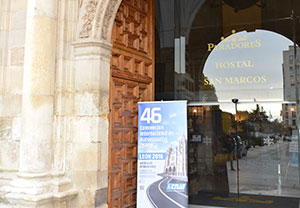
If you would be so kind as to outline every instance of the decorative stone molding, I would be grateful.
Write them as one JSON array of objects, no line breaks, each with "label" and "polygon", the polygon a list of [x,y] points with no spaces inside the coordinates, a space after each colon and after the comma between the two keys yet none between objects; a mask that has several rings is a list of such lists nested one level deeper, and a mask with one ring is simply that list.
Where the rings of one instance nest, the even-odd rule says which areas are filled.
[{"label": "decorative stone molding", "polygon": [[[102,27],[101,26],[102,31],[101,34],[101,38],[105,40],[110,40],[111,33],[114,20],[116,14],[118,10],[120,4],[122,0],[110,0],[106,10],[105,13],[103,20]],[[97,26],[97,23],[96,24]]]},{"label": "decorative stone molding", "polygon": [[11,182],[10,186],[5,186],[0,189],[0,204],[1,206],[1,201],[8,206],[25,207],[34,207],[57,208],[70,203],[71,201],[78,193],[75,189],[72,188],[72,184],[70,180],[66,178],[62,177],[52,176],[54,178],[48,178],[51,176],[45,177],[47,178],[42,177],[37,180],[37,178],[24,178],[20,177],[16,179]]},{"label": "decorative stone molding", "polygon": [[83,0],[79,0],[78,4],[79,2],[79,8],[82,8]]},{"label": "decorative stone molding", "polygon": [[105,58],[109,61],[111,57],[110,52],[112,47],[111,44],[103,41],[90,41],[86,40],[88,41],[81,41],[73,43],[74,51],[74,56],[77,57],[87,56],[94,55],[99,56],[103,58]]},{"label": "decorative stone molding", "polygon": [[102,40],[110,42],[110,39],[115,16],[122,1],[123,0],[83,0],[83,3],[79,2],[79,5],[82,5],[81,14],[78,25],[80,33],[77,37],[80,39],[93,39]]},{"label": "decorative stone molding", "polygon": [[97,6],[98,2],[98,0],[88,0],[85,7],[85,14],[82,18],[83,23],[79,38],[89,38],[91,33],[91,31],[93,27],[92,23],[94,19]]},{"label": "decorative stone molding", "polygon": [[98,39],[99,40],[101,36],[101,31],[100,20],[102,20],[105,14],[105,10],[108,4],[109,0],[102,0],[98,5],[98,7],[95,15],[96,17],[95,16],[95,21],[93,37],[94,39]]}]

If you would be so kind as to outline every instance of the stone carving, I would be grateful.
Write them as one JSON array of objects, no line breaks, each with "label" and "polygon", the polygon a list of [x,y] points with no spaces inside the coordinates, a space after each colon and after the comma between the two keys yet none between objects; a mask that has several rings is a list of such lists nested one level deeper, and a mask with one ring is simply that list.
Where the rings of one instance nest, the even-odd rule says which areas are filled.
[{"label": "stone carving", "polygon": [[[103,19],[105,8],[106,10],[106,5],[109,4],[109,2],[110,0],[103,0],[99,2],[98,8],[96,14],[95,21],[96,19],[95,24],[95,30],[93,34],[94,38],[97,39],[101,37],[101,23]],[[108,3],[106,2],[108,1]]]},{"label": "stone carving", "polygon": [[103,21],[102,30],[102,38],[105,40],[109,39],[108,38],[108,29],[112,29],[111,28],[110,26],[113,24],[113,20],[112,19],[115,15],[117,11],[117,9],[121,1],[122,0],[110,0],[110,1],[106,10]]},{"label": "stone carving", "polygon": [[79,4],[79,8],[84,7],[85,7],[85,13],[83,17],[82,16],[83,25],[82,23],[82,28],[79,34],[79,38],[91,38],[93,35],[93,38],[100,38],[104,40],[108,40],[110,39],[109,35],[112,28],[114,18],[119,6],[122,1],[123,0],[78,0]]},{"label": "stone carving", "polygon": [[82,8],[83,0],[78,0],[79,2],[78,1],[79,4],[79,8]]},{"label": "stone carving", "polygon": [[90,32],[92,29],[92,23],[94,19],[97,5],[98,1],[99,0],[88,0],[88,1],[85,8],[86,10],[86,12],[84,16],[82,17],[83,23],[82,29],[80,33],[80,38],[89,38],[90,36]]}]

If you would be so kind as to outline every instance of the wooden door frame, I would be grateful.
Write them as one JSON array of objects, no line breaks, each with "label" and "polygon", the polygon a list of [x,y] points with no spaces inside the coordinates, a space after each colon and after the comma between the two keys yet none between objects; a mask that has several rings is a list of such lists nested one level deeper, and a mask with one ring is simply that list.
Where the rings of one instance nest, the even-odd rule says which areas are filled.
[{"label": "wooden door frame", "polygon": [[[154,100],[155,80],[155,28],[155,7],[154,0],[149,0],[147,0],[152,2],[149,6],[150,7],[152,11],[150,14],[151,16],[152,14],[151,23],[149,26],[152,32],[151,37],[150,44],[146,47],[151,48],[151,53],[152,65],[151,69],[152,71],[151,90],[152,92],[148,100]],[[111,150],[112,146],[111,141],[112,143],[112,133],[113,129],[112,125],[113,121],[112,108],[112,94],[114,93],[112,89],[113,85],[112,79],[112,72],[110,68],[110,81],[109,86],[110,84],[109,91],[109,112],[110,110],[109,117],[109,138],[108,136],[109,141],[108,148],[109,148],[108,155],[108,167],[109,173],[108,171],[108,176],[111,177],[110,171],[112,167],[112,154]],[[107,198],[108,206],[112,208],[112,181],[109,177],[108,182],[108,191]],[[113,45],[113,42],[112,38],[111,36],[111,41]],[[113,51],[114,49],[114,45],[112,50]],[[111,62],[112,60],[113,56],[112,58],[111,56]],[[130,54],[130,49],[129,52]]]}]

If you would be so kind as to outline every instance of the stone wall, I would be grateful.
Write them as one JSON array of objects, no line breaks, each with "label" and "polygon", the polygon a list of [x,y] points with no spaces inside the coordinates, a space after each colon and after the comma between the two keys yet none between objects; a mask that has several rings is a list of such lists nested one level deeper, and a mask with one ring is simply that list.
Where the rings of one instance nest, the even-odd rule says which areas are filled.
[{"label": "stone wall", "polygon": [[[37,53],[25,47],[25,42],[29,43],[34,40],[25,39],[25,34],[31,34],[30,28],[26,28],[26,19],[33,18],[28,16],[28,2],[24,0],[0,0],[0,206],[15,207],[31,207],[35,206],[56,207],[107,207],[106,197],[108,185],[108,139],[109,125],[108,120],[109,104],[110,50],[111,52],[110,36],[114,18],[121,0],[32,0],[39,3],[41,11],[48,11],[39,15],[47,17],[47,13],[52,14],[50,10],[57,7],[57,13],[55,17],[56,31],[51,29],[52,35],[56,42],[50,50],[55,50],[55,70],[52,84],[51,78],[40,84],[40,92],[52,92],[51,85],[53,84],[54,98],[47,106],[53,106],[52,118],[47,118],[51,111],[45,113],[45,120],[53,120],[51,125],[38,123],[36,119],[44,115],[22,96],[24,89],[28,98],[39,95],[42,99],[42,94],[34,94],[30,86],[39,87],[34,83],[23,83],[24,79],[28,81],[28,76],[34,77],[33,71],[39,67],[28,64],[34,57],[28,54]],[[49,63],[41,62],[46,68],[51,66],[51,54],[43,50]],[[32,129],[42,135],[36,137],[27,130]],[[42,30],[48,25],[45,21],[42,25],[34,25]],[[46,43],[36,41],[41,50]],[[30,72],[24,77],[24,65]],[[28,125],[31,112],[33,116],[32,124]],[[45,137],[45,133],[52,135],[50,141]],[[33,184],[24,189],[20,184]],[[36,71],[36,76],[43,76],[40,71]],[[49,85],[49,89],[42,90],[43,86]],[[28,52],[24,61],[24,51]],[[22,125],[22,121],[27,121],[26,125]],[[36,24],[35,20],[29,24]],[[38,17],[38,21],[43,19]],[[37,156],[41,160],[36,160]]]},{"label": "stone wall", "polygon": [[6,184],[15,174],[18,169],[19,145],[21,134],[21,111],[22,89],[22,83],[23,75],[25,34],[26,16],[26,0],[15,0],[11,1],[7,0],[1,0],[0,3],[0,77],[0,184]]}]

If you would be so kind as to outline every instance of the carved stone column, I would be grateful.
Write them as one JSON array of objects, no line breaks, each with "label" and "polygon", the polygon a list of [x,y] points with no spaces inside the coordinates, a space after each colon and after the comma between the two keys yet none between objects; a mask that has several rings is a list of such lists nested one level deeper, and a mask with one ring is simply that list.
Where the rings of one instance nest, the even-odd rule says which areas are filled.
[{"label": "carved stone column", "polygon": [[22,137],[20,143],[20,152],[19,171],[20,175],[47,175],[51,167],[51,158],[52,153],[51,146],[52,135],[53,115],[55,66],[56,44],[57,10],[57,1],[49,0],[34,0],[28,2],[26,34],[25,45],[25,59],[23,81],[22,117]]},{"label": "carved stone column", "polygon": [[51,167],[52,156],[53,152],[52,148],[54,108],[54,102],[55,96],[54,92],[56,47],[57,21],[57,0],[29,0],[27,3],[27,13],[25,39],[25,49],[23,82],[22,113],[22,130],[20,144],[19,169],[18,178],[12,181],[10,187],[6,187],[1,191],[5,192],[5,198],[9,204],[17,205],[15,207],[61,207],[60,203],[67,205],[76,192],[70,189],[71,185],[70,181],[64,178],[62,173],[57,173],[53,174]]}]

